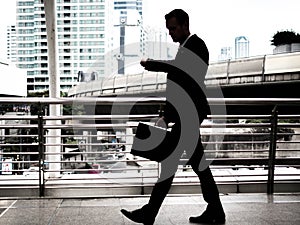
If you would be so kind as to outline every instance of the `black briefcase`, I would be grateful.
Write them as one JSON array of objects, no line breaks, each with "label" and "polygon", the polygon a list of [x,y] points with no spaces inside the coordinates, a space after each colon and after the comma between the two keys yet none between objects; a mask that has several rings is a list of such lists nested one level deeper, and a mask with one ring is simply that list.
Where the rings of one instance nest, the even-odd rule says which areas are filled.
[{"label": "black briefcase", "polygon": [[131,150],[131,154],[145,158],[150,159],[148,160],[154,161],[161,162],[171,154],[173,150],[172,146],[172,142],[170,137],[172,133],[166,129],[159,127],[140,122],[137,127],[135,136],[133,140],[133,144]]}]

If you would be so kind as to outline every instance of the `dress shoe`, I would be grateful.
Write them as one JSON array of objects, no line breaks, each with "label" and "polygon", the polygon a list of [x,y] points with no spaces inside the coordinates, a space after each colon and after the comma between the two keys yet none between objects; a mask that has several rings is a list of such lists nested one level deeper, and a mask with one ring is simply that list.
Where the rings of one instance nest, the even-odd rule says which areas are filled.
[{"label": "dress shoe", "polygon": [[154,219],[145,214],[145,213],[142,209],[138,209],[133,211],[128,211],[124,209],[121,209],[122,214],[128,218],[129,219],[137,223],[143,223],[145,225],[153,225],[154,223]]},{"label": "dress shoe", "polygon": [[225,216],[224,212],[219,213],[215,212],[209,213],[208,211],[204,211],[202,215],[195,217],[190,217],[189,220],[192,223],[212,224],[224,224],[225,222]]}]

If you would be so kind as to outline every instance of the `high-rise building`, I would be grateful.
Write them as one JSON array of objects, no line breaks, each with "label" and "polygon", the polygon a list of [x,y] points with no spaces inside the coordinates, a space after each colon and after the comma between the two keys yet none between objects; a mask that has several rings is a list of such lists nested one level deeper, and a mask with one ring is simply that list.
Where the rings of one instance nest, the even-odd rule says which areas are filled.
[{"label": "high-rise building", "polygon": [[6,47],[7,53],[7,59],[11,62],[16,62],[16,29],[15,25],[9,25],[11,26],[7,26],[7,49]]},{"label": "high-rise building", "polygon": [[143,0],[114,0],[114,8],[115,10],[119,10],[125,12],[125,13],[131,10],[137,11],[140,16],[142,16],[143,12],[142,8],[143,10],[142,4]]},{"label": "high-rise building", "polygon": [[118,62],[118,74],[124,74],[130,71],[127,65],[134,61],[140,59],[142,55],[145,55],[145,37],[145,31],[143,27],[143,19],[142,4],[142,0],[133,0],[129,1],[123,0],[114,0],[114,47],[118,51],[115,57]]},{"label": "high-rise building", "polygon": [[235,38],[235,58],[238,58],[249,57],[249,40],[244,36],[240,36]]},{"label": "high-rise building", "polygon": [[[77,82],[78,75],[83,73],[80,71],[94,73],[95,79],[105,76],[105,54],[112,47],[112,43],[113,1],[103,0],[56,0],[57,36],[58,57],[60,84],[60,90],[65,92]],[[43,91],[49,89],[48,65],[47,42],[44,6],[44,0],[17,0],[17,22],[16,26],[17,36],[17,67],[27,70],[27,77],[28,91]]]}]

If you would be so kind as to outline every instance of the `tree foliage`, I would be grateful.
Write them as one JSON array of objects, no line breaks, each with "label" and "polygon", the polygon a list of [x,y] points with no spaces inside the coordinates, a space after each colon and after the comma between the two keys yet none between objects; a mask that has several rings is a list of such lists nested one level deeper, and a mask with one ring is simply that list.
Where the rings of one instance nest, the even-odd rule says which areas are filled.
[{"label": "tree foliage", "polygon": [[274,34],[272,39],[271,42],[272,45],[277,46],[285,44],[298,43],[300,43],[300,34],[293,31],[285,30],[287,31],[276,31],[278,32]]}]

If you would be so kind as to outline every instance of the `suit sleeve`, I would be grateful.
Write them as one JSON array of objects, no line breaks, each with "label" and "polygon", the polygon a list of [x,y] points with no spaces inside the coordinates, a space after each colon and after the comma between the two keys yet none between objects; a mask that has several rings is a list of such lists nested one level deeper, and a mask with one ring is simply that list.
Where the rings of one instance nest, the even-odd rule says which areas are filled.
[{"label": "suit sleeve", "polygon": [[177,68],[175,65],[175,60],[159,60],[147,59],[145,67],[145,69],[149,71],[160,72],[164,72],[168,73],[172,72],[176,72]]}]

